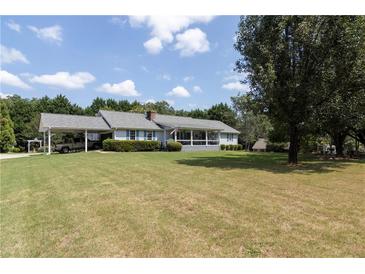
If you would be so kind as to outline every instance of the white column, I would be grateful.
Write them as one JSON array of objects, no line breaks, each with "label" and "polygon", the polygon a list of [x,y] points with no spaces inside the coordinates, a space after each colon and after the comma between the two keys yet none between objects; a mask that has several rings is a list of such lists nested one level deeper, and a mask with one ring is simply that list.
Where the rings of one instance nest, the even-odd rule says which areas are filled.
[{"label": "white column", "polygon": [[28,154],[30,151],[30,142],[28,140]]},{"label": "white column", "polygon": [[164,129],[163,132],[163,145],[166,146],[166,140],[167,142],[166,137],[167,139],[166,134],[166,129]]},{"label": "white column", "polygon": [[87,130],[85,130],[85,152],[89,151],[88,150],[88,137]]},{"label": "white column", "polygon": [[208,144],[208,131],[205,131],[206,137],[205,135],[206,139],[206,147]]},{"label": "white column", "polygon": [[48,128],[48,155],[52,154],[51,153],[51,128]]},{"label": "white column", "polygon": [[44,130],[43,135],[43,151],[45,154],[45,151],[46,139],[45,134],[46,134]]},{"label": "white column", "polygon": [[177,131],[178,129],[176,127],[175,131],[174,136],[175,134],[175,143],[177,140]]},{"label": "white column", "polygon": [[193,130],[190,131],[191,135],[190,138],[191,146],[193,146]]}]

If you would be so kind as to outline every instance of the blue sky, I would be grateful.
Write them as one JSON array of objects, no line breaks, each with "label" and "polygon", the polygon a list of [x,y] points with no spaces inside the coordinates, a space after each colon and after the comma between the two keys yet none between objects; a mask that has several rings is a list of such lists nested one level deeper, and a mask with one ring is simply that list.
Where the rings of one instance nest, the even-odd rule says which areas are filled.
[{"label": "blue sky", "polygon": [[51,97],[61,93],[66,95],[71,101],[83,106],[88,106],[95,97],[136,100],[143,102],[150,100],[166,100],[179,109],[206,108],[220,102],[230,102],[230,97],[247,89],[238,81],[242,78],[232,71],[234,63],[240,55],[233,49],[234,36],[239,20],[239,16],[199,17],[157,17],[151,16],[135,17],[121,16],[117,17],[105,16],[1,16],[1,96],[16,94],[29,98],[47,95]]}]

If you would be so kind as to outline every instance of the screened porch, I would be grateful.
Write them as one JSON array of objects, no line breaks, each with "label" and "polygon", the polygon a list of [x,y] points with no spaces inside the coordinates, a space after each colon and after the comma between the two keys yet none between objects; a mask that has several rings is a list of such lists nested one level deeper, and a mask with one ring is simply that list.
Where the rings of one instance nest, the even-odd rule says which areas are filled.
[{"label": "screened porch", "polygon": [[178,129],[174,129],[170,134],[170,135],[176,142],[180,142],[182,145],[197,146],[215,146],[219,145],[219,133],[218,131],[196,130]]}]

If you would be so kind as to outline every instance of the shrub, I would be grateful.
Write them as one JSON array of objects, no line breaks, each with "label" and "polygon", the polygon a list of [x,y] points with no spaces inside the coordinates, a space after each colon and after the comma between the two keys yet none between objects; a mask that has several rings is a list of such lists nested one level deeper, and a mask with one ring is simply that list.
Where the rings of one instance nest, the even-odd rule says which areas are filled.
[{"label": "shrub", "polygon": [[10,152],[17,153],[21,152],[20,151],[20,148],[16,147],[12,147],[10,150]]},{"label": "shrub", "polygon": [[230,144],[229,146],[228,144],[228,150],[233,150],[234,149],[234,145]]},{"label": "shrub", "polygon": [[127,152],[134,151],[132,152],[139,151],[154,151],[159,150],[161,144],[157,141],[146,141],[124,140],[119,140],[107,139],[103,141],[103,149],[107,151]]},{"label": "shrub", "polygon": [[221,150],[226,150],[226,145],[225,144],[221,144],[220,147]]},{"label": "shrub", "polygon": [[169,141],[168,143],[167,141],[167,150],[170,151],[181,151],[182,147],[182,144],[178,142],[173,141]]},{"label": "shrub", "polygon": [[243,145],[242,144],[238,144],[237,146],[237,150],[243,150]]},{"label": "shrub", "polygon": [[273,152],[284,152],[286,151],[287,143],[282,143],[276,142],[278,143],[272,143],[270,142],[267,144],[266,151]]}]

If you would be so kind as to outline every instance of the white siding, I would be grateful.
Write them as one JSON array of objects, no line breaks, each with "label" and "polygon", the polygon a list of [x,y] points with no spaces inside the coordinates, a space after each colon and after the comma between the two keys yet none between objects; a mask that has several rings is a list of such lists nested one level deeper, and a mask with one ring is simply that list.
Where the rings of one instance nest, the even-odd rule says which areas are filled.
[{"label": "white siding", "polygon": [[[127,137],[127,130],[115,130],[114,133],[114,139],[117,140],[128,140]],[[136,132],[136,140],[144,141],[144,130],[138,130],[138,136],[137,133],[137,129]],[[159,141],[163,141],[163,131],[155,131],[155,140]],[[132,128],[131,130],[133,130]]]},{"label": "white siding", "polygon": [[238,144],[238,134],[231,134],[233,135],[233,139],[232,140],[228,140],[226,135],[230,133],[220,133],[220,144],[225,144],[225,145],[229,144],[233,144],[234,145]]}]

